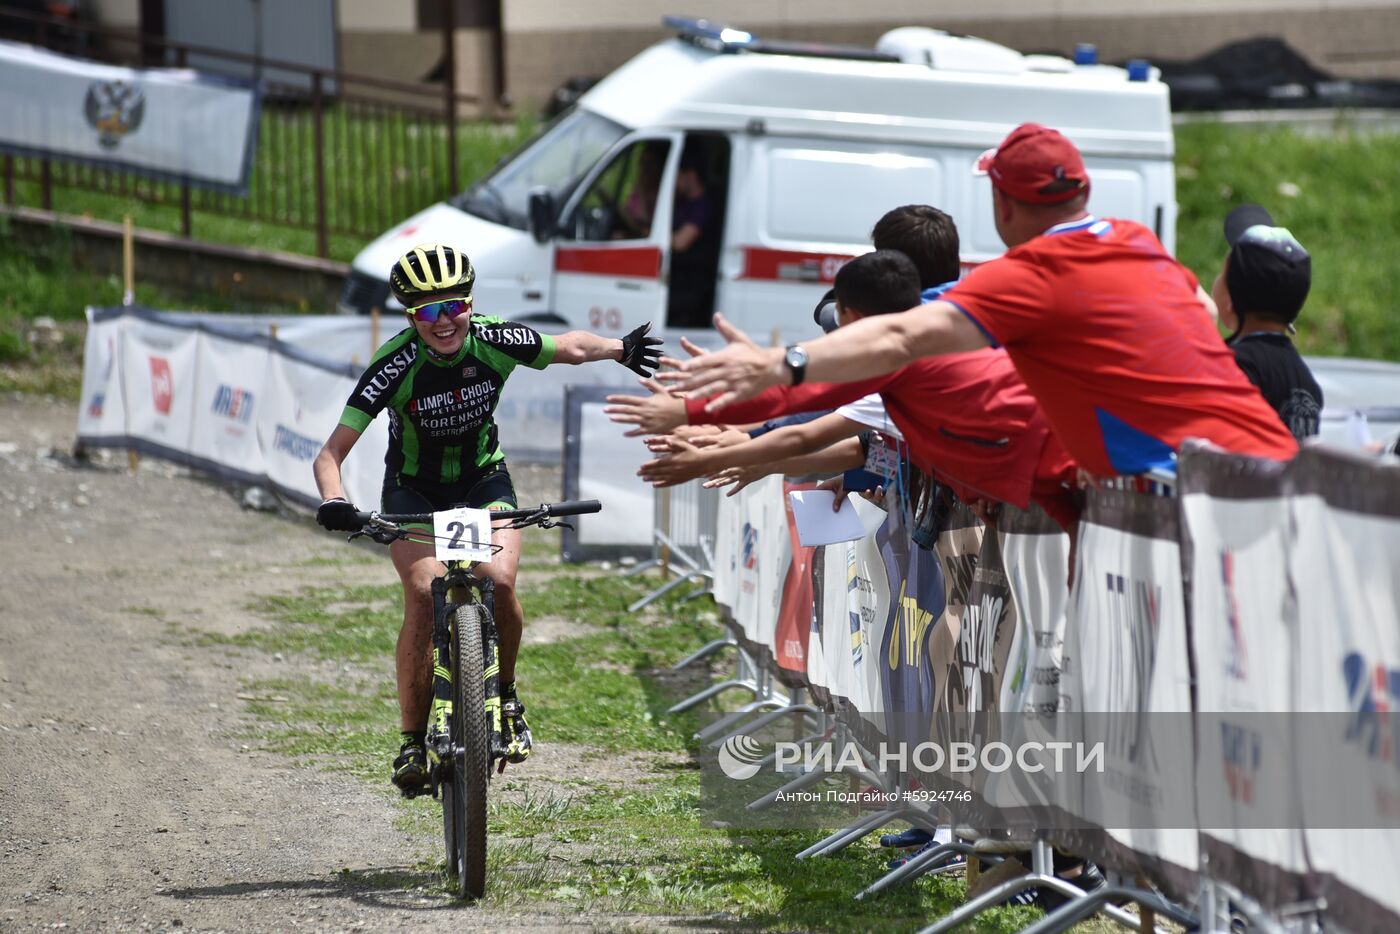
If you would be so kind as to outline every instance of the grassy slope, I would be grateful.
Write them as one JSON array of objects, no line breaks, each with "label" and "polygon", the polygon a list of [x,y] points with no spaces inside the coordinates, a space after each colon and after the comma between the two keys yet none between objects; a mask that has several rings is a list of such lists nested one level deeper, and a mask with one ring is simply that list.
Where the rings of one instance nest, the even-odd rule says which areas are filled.
[{"label": "grassy slope", "polygon": [[1178,256],[1208,287],[1219,271],[1226,248],[1221,227],[1224,215],[1236,204],[1255,202],[1268,207],[1278,224],[1289,227],[1313,256],[1313,288],[1299,323],[1298,345],[1307,353],[1400,360],[1400,330],[1394,326],[1400,310],[1400,264],[1394,260],[1400,245],[1400,192],[1393,183],[1400,160],[1400,135],[1355,136],[1343,129],[1331,137],[1302,136],[1286,129],[1253,129],[1202,123],[1177,127],[1178,200],[1181,207],[1177,241]]},{"label": "grassy slope", "polygon": [[[526,570],[552,569],[547,582],[526,589],[526,617],[556,616],[582,623],[577,636],[527,647],[521,657],[521,683],[546,757],[549,742],[577,744],[585,749],[581,773],[562,780],[532,778],[529,766],[507,772],[491,803],[492,906],[528,911],[531,903],[558,909],[704,917],[706,926],[813,931],[914,930],[961,901],[963,885],[957,879],[929,878],[866,903],[851,899],[860,886],[878,876],[888,855],[866,840],[833,858],[796,862],[792,855],[819,837],[812,831],[747,831],[711,829],[698,813],[699,773],[692,765],[694,717],[667,718],[663,711],[676,699],[654,674],[718,632],[710,604],[665,602],[654,613],[628,614],[625,605],[655,582],[562,569],[544,559],[551,545],[541,535],[526,552]],[[345,768],[386,789],[384,768],[397,740],[391,661],[399,615],[396,588],[347,588],[266,600],[254,609],[277,623],[224,644],[232,651],[283,652],[301,677],[247,683],[244,694],[263,743],[315,766]],[[433,889],[441,885],[440,824],[435,805],[422,800],[403,804],[401,812],[427,855],[409,884]],[[985,916],[979,931],[1017,930],[1036,914],[1033,909],[1000,909]],[[619,755],[640,774],[621,787],[606,774]]]}]

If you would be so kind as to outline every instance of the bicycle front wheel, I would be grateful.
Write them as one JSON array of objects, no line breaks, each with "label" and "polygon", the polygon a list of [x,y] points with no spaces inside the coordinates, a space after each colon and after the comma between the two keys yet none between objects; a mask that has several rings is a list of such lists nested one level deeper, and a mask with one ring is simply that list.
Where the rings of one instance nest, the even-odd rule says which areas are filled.
[{"label": "bicycle front wheel", "polygon": [[454,747],[451,782],[455,819],[455,840],[459,858],[456,886],[458,897],[480,898],[485,890],[487,839],[487,792],[490,772],[489,727],[485,705],[484,648],[485,608],[479,604],[467,604],[458,608],[453,614],[453,692],[452,735]]}]

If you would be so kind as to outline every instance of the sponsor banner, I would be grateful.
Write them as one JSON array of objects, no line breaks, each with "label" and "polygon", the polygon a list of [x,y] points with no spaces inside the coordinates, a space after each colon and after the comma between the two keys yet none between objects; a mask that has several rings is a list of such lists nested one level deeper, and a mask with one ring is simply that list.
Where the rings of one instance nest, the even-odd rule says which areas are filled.
[{"label": "sponsor banner", "polygon": [[738,538],[737,594],[732,614],[745,640],[762,649],[771,650],[776,627],[776,618],[781,595],[781,582],[785,576],[790,554],[782,494],[783,480],[777,476],[770,476],[749,486],[735,497],[741,519]]},{"label": "sponsor banner", "polygon": [[738,570],[742,548],[742,493],[735,496],[724,495],[719,498],[714,547],[713,573],[711,592],[717,604],[731,614],[737,605],[739,586]]},{"label": "sponsor banner", "polygon": [[[1307,852],[1312,870],[1323,878],[1320,894],[1328,903],[1327,914],[1349,930],[1395,930],[1400,912],[1400,889],[1394,885],[1395,867],[1400,864],[1400,833],[1378,829],[1393,826],[1400,815],[1400,674],[1400,580],[1396,556],[1400,554],[1400,467],[1317,448],[1306,448],[1292,466],[1296,488],[1291,503],[1294,536],[1288,563],[1297,603],[1296,621],[1299,649],[1297,708],[1309,711],[1344,712],[1344,722],[1330,734],[1337,740],[1322,751],[1305,746],[1300,755],[1313,762],[1325,755],[1328,770],[1303,769],[1299,780]],[[1347,832],[1335,812],[1347,802],[1356,802],[1374,813],[1373,829]]]},{"label": "sponsor banner", "polygon": [[[971,596],[985,529],[963,504],[955,501],[936,536],[934,551],[941,568],[944,590],[943,608],[936,624],[930,652],[938,674],[935,698],[935,710],[964,713],[967,709],[964,697],[964,674],[959,655],[965,615]],[[951,728],[955,721],[943,720],[944,728]],[[947,496],[947,492],[941,489],[934,495]]]},{"label": "sponsor banner", "polygon": [[[1293,711],[1296,686],[1289,675],[1298,666],[1297,616],[1292,610],[1287,574],[1290,540],[1288,506],[1282,465],[1269,468],[1244,458],[1189,453],[1183,456],[1181,507],[1190,568],[1192,634],[1197,670],[1198,735],[1196,777],[1202,822],[1201,847],[1209,859],[1212,875],[1240,887],[1270,907],[1299,901],[1306,896],[1307,855],[1305,850],[1293,722],[1288,718],[1257,718],[1255,711]],[[1297,812],[1272,827],[1262,827],[1259,814]]]},{"label": "sponsor banner", "polygon": [[[269,357],[263,389],[255,415],[258,441],[265,461],[267,479],[281,491],[310,505],[320,501],[312,472],[312,463],[324,441],[338,423],[345,401],[356,382],[348,377],[277,354]],[[383,476],[383,458],[387,443],[386,421],[378,419],[370,425],[342,466],[342,476],[347,498],[361,509],[378,509]]]},{"label": "sponsor banner", "polygon": [[875,533],[856,541],[847,570],[846,604],[850,653],[839,662],[846,678],[843,687],[849,692],[842,695],[849,703],[842,711],[842,718],[861,741],[868,743],[883,735],[886,728],[883,705],[885,673],[880,651],[886,644],[886,636],[896,611],[895,602],[900,586],[899,570],[887,562],[884,545],[888,542],[890,518]]},{"label": "sponsor banner", "polygon": [[938,621],[942,616],[945,600],[942,567],[932,552],[914,546],[906,528],[901,523],[904,511],[896,505],[891,509],[889,521],[877,531],[876,536],[885,560],[893,603],[893,614],[882,640],[878,657],[882,677],[881,708],[899,716],[892,718],[889,728],[908,729],[908,733],[893,732],[888,738],[916,743],[930,736],[935,699],[944,670],[933,656],[932,648]]},{"label": "sponsor banner", "polygon": [[823,706],[828,705],[830,697],[825,669],[826,663],[826,651],[823,629],[823,622],[828,600],[827,559],[828,550],[838,546],[817,546],[813,551],[810,564],[812,595],[813,600],[807,649],[806,685],[816,703]]},{"label": "sponsor banner", "polygon": [[1176,501],[1165,498],[1114,490],[1091,490],[1079,531],[1078,556],[1061,671],[1062,710],[1056,715],[1056,730],[1062,740],[1075,741],[1085,714],[1113,713],[1115,730],[1105,750],[1108,781],[1098,782],[1057,781],[1052,793],[1077,823],[1104,827],[1103,836],[1071,834],[1066,845],[1122,871],[1143,871],[1184,885],[1199,863],[1196,833],[1187,830],[1165,831],[1153,829],[1170,825],[1160,815],[1194,813],[1194,765],[1188,737],[1169,730],[1158,736],[1151,715],[1191,713],[1192,707]]},{"label": "sponsor banner", "polygon": [[1000,708],[1005,711],[1050,714],[1060,709],[1060,670],[1067,624],[1069,537],[1037,506],[1026,512],[1011,506],[1004,506],[998,525],[1003,566],[1017,611],[1015,631],[1007,662],[1007,676],[1002,680]]},{"label": "sponsor banner", "polygon": [[81,397],[78,418],[78,435],[90,444],[106,439],[122,439],[126,434],[126,415],[120,369],[122,332],[121,319],[95,320],[94,308],[88,307],[87,314],[89,323],[85,341]]},{"label": "sponsor banner", "polygon": [[264,344],[235,340],[208,333],[199,333],[195,409],[189,450],[196,457],[222,465],[234,474],[256,481],[265,473],[263,451],[257,440],[256,409],[264,394],[264,372],[270,354]]},{"label": "sponsor banner", "polygon": [[791,687],[802,687],[806,681],[807,659],[814,610],[812,570],[811,563],[815,548],[803,547],[800,543],[790,498],[787,494],[794,491],[812,489],[815,485],[784,483],[782,498],[790,558],[781,588],[780,605],[773,646],[779,676]]},{"label": "sponsor banner", "polygon": [[255,144],[260,100],[255,85],[180,69],[131,69],[74,58],[18,43],[0,42],[0,150],[108,166],[231,193],[245,193]]},{"label": "sponsor banner", "polygon": [[197,331],[173,327],[137,318],[126,319],[119,345],[121,357],[120,369],[126,420],[126,436],[146,444],[179,460],[189,453],[195,399],[197,352]]}]

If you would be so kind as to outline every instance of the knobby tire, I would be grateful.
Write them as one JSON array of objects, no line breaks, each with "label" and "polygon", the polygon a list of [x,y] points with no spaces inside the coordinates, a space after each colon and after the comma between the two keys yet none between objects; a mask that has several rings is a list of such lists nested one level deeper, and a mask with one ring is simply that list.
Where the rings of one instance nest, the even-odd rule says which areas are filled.
[{"label": "knobby tire", "polygon": [[483,638],[485,608],[478,604],[467,604],[458,608],[453,615],[453,701],[452,726],[453,744],[461,749],[452,762],[451,793],[455,815],[455,838],[459,855],[456,891],[460,898],[479,898],[485,893],[487,841],[487,793],[490,769],[489,727],[485,705],[484,653]]}]

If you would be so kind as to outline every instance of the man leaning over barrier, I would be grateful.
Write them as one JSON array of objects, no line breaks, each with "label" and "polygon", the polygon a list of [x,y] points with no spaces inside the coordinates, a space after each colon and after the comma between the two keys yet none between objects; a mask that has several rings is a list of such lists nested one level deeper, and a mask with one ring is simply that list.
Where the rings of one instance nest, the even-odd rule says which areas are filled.
[{"label": "man leaning over barrier", "polygon": [[919,359],[1003,346],[1073,459],[1095,476],[1139,474],[1155,468],[1175,469],[1175,453],[1186,438],[1203,438],[1230,452],[1284,460],[1297,454],[1297,442],[1239,368],[1215,328],[1213,304],[1191,273],[1170,256],[1152,232],[1136,222],[1096,218],[1088,213],[1089,178],[1078,150],[1056,130],[1024,123],[978,162],[992,181],[994,221],[1009,252],[973,271],[938,300],[901,313],[867,318],[821,338],[785,349],[761,349],[716,315],[716,325],[731,342],[724,350],[687,361],[668,361],[678,369],[660,378],[693,400],[708,397],[702,408],[712,414],[773,387],[797,385],[803,381],[855,381],[891,373]]}]

